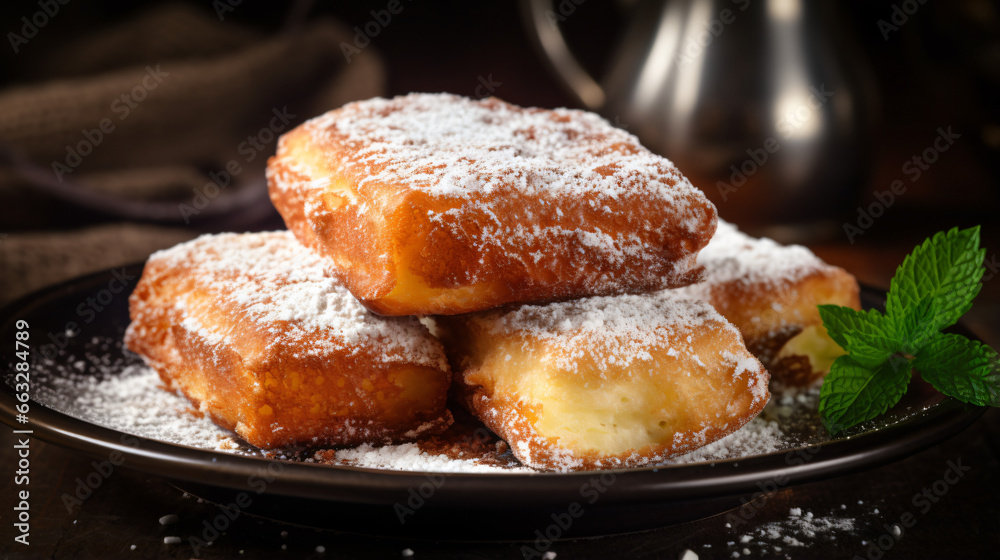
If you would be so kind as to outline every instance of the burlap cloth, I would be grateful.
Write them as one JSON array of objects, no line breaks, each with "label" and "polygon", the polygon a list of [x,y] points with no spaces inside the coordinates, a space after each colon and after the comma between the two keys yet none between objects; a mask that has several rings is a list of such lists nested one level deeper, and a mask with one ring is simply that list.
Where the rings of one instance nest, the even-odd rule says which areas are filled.
[{"label": "burlap cloth", "polygon": [[[353,32],[336,22],[316,20],[269,35],[227,19],[223,23],[209,10],[172,6],[153,9],[125,22],[88,32],[82,39],[53,46],[60,38],[38,34],[37,42],[49,41],[50,50],[33,62],[32,73],[45,79],[0,91],[0,305],[34,289],[84,273],[142,259],[152,251],[192,237],[203,231],[251,228],[269,208],[262,171],[279,135],[305,119],[350,101],[383,94],[385,78],[382,63],[372,47],[346,61],[340,43],[353,43]],[[240,168],[215,197],[196,199],[234,161]],[[66,215],[101,225],[65,231]]]}]

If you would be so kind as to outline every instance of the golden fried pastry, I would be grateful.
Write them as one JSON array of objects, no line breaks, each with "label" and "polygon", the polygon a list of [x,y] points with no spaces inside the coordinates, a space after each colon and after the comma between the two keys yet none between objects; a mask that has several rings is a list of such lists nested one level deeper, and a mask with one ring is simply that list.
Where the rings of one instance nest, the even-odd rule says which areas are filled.
[{"label": "golden fried pastry", "polygon": [[783,246],[767,238],[757,239],[747,236],[731,224],[720,220],[716,235],[697,258],[706,271],[704,282],[680,289],[684,293],[709,302],[742,333],[748,347],[768,369],[776,382],[792,386],[805,386],[825,376],[834,360],[845,352],[826,334],[816,305],[831,304],[860,308],[859,287],[855,278],[843,269],[826,264],[805,247],[795,245]]},{"label": "golden fried pastry", "polygon": [[208,235],[152,255],[130,300],[131,323],[126,331],[126,346],[143,357],[170,388],[178,389],[220,425],[230,429],[255,446],[269,448],[298,444],[343,445],[410,440],[423,433],[445,430],[452,420],[445,406],[451,375],[440,343],[414,318],[384,318],[366,311],[337,280],[325,273],[323,259],[297,242],[289,232]]},{"label": "golden fried pastry", "polygon": [[298,239],[334,261],[346,286],[368,308],[383,315],[452,314],[488,309],[507,303],[540,302],[592,295],[647,292],[691,283],[700,277],[695,255],[714,234],[716,209],[669,161],[644,149],[635,138],[592,113],[563,109],[525,109],[494,99],[476,101],[448,94],[413,94],[392,99],[374,99],[350,104],[309,121],[284,135],[268,165],[270,198]]},{"label": "golden fried pastry", "polygon": [[657,294],[596,297],[541,306],[527,305],[510,310],[497,310],[434,319],[455,373],[455,395],[469,410],[509,444],[514,455],[525,464],[538,469],[561,471],[629,467],[653,464],[710,443],[740,428],[761,411],[768,399],[768,373],[744,346],[739,332],[706,303],[669,290]]}]

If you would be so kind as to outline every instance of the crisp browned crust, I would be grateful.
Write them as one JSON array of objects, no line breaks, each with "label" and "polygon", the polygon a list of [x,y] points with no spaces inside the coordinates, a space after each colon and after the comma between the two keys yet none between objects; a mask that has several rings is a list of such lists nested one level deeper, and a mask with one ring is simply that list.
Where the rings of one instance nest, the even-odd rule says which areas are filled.
[{"label": "crisp browned crust", "polygon": [[783,348],[792,338],[811,327],[822,325],[817,305],[829,304],[860,308],[859,286],[854,276],[841,268],[826,264],[803,246],[781,246],[769,239],[755,239],[744,234],[730,224],[720,221],[716,236],[697,258],[706,270],[703,282],[680,289],[685,293],[708,302],[740,330],[748,347],[769,370],[774,380],[785,385],[800,386],[807,385],[825,376],[826,370],[814,370],[806,356],[781,355]]},{"label": "crisp browned crust", "polygon": [[310,121],[283,136],[267,170],[271,199],[296,237],[336,262],[348,289],[370,309],[384,315],[453,314],[487,309],[508,303],[543,302],[593,295],[646,292],[689,284],[700,277],[694,256],[713,236],[716,208],[666,160],[641,147],[635,138],[592,114],[569,110],[524,109],[493,99],[474,101],[454,96],[416,94],[388,100],[378,99],[349,104]]},{"label": "crisp browned crust", "polygon": [[814,370],[808,357],[801,355],[791,355],[778,359],[772,360],[769,369],[776,376],[776,381],[786,386],[799,387],[804,387],[810,385],[824,375],[827,372],[818,372]]},{"label": "crisp browned crust", "polygon": [[826,265],[800,278],[780,278],[764,283],[728,282],[712,287],[709,302],[742,332],[747,345],[768,369],[775,381],[788,386],[807,386],[821,379],[828,371],[813,369],[807,356],[798,355],[778,357],[780,351],[788,341],[808,327],[822,324],[817,305],[832,304],[860,309],[859,287],[855,278],[841,268]]},{"label": "crisp browned crust", "polygon": [[450,375],[440,344],[414,319],[383,318],[366,312],[336,281],[324,275],[320,259],[298,244],[289,233],[209,235],[151,256],[130,301],[131,319],[125,339],[128,348],[144,357],[169,387],[179,390],[219,425],[232,430],[254,445],[265,449],[293,445],[350,445],[410,441],[422,433],[441,431],[452,422],[445,407]]},{"label": "crisp browned crust", "polygon": [[711,285],[709,301],[719,312],[740,329],[747,341],[748,347],[754,347],[768,340],[789,339],[807,326],[823,324],[816,306],[823,304],[832,304],[860,308],[859,286],[853,275],[838,267],[824,265],[803,275],[795,277],[776,277],[758,281],[739,279]]}]

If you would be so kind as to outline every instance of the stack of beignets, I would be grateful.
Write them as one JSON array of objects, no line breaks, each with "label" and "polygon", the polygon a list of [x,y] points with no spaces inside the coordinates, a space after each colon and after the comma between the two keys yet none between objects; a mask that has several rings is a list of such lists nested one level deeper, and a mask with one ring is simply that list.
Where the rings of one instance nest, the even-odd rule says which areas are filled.
[{"label": "stack of beignets", "polygon": [[[218,421],[261,448],[304,443],[343,445],[409,440],[447,427],[446,391],[504,440],[521,463],[543,470],[572,470],[642,466],[657,463],[730,434],[758,414],[768,400],[768,372],[746,345],[775,365],[791,356],[811,376],[822,367],[815,349],[815,303],[856,303],[850,276],[829,266],[801,266],[802,273],[779,275],[783,282],[753,282],[777,273],[746,260],[768,242],[745,239],[725,223],[717,236],[716,208],[665,159],[649,152],[633,137],[593,114],[571,110],[523,109],[495,99],[475,101],[447,94],[415,94],[352,103],[307,122],[283,136],[267,170],[270,196],[292,233],[209,236],[153,256],[132,299],[127,344]],[[780,253],[803,265],[798,247]],[[760,315],[769,309],[781,311],[775,318]]]}]

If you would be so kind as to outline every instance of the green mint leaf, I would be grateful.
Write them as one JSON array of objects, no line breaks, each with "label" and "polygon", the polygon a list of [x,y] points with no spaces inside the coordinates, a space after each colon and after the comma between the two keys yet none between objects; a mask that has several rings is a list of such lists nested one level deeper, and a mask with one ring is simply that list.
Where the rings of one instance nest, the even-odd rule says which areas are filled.
[{"label": "green mint leaf", "polygon": [[876,368],[868,368],[854,361],[851,356],[840,356],[834,363],[821,388],[819,411],[824,424],[833,436],[845,429],[876,417],[898,402],[906,390],[911,376],[910,364],[904,359],[891,359]]},{"label": "green mint leaf", "polygon": [[893,277],[884,314],[875,310],[861,311],[834,305],[819,305],[819,312],[829,336],[848,353],[835,361],[821,388],[819,411],[825,425],[832,434],[878,416],[898,402],[906,390],[914,367],[939,391],[967,403],[1000,406],[1000,356],[982,343],[939,331],[953,324],[968,310],[981,288],[985,251],[979,247],[979,226],[964,230],[952,229],[929,238],[908,255]]},{"label": "green mint leaf", "polygon": [[839,344],[860,365],[873,368],[879,366],[891,356],[902,349],[904,345],[893,322],[877,310],[860,311],[847,307],[832,305],[819,305],[819,312],[827,331],[833,340]]},{"label": "green mint leaf", "polygon": [[935,317],[935,306],[933,297],[924,297],[920,302],[912,307],[901,317],[894,316],[890,319],[892,323],[899,342],[899,350],[909,355],[914,355],[927,341],[938,333],[938,322]]},{"label": "green mint leaf", "polygon": [[846,350],[848,343],[844,335],[861,325],[867,322],[867,317],[863,312],[847,307],[829,304],[818,305],[818,311],[829,336],[839,345]]},{"label": "green mint leaf", "polygon": [[970,340],[960,335],[941,333],[930,339],[927,343],[916,355],[913,365],[921,374],[923,378],[940,392],[966,403],[984,406],[1000,406],[1000,364],[997,353],[987,346],[977,341]]},{"label": "green mint leaf", "polygon": [[985,250],[979,248],[979,226],[963,230],[952,229],[947,232],[940,232],[917,247],[905,259],[892,280],[887,298],[887,314],[898,321],[914,311],[924,298],[930,298],[931,309],[927,311],[929,324],[925,328],[930,331],[938,331],[955,323],[971,306],[972,301],[981,289],[980,280],[984,271],[982,264],[985,257]]}]

